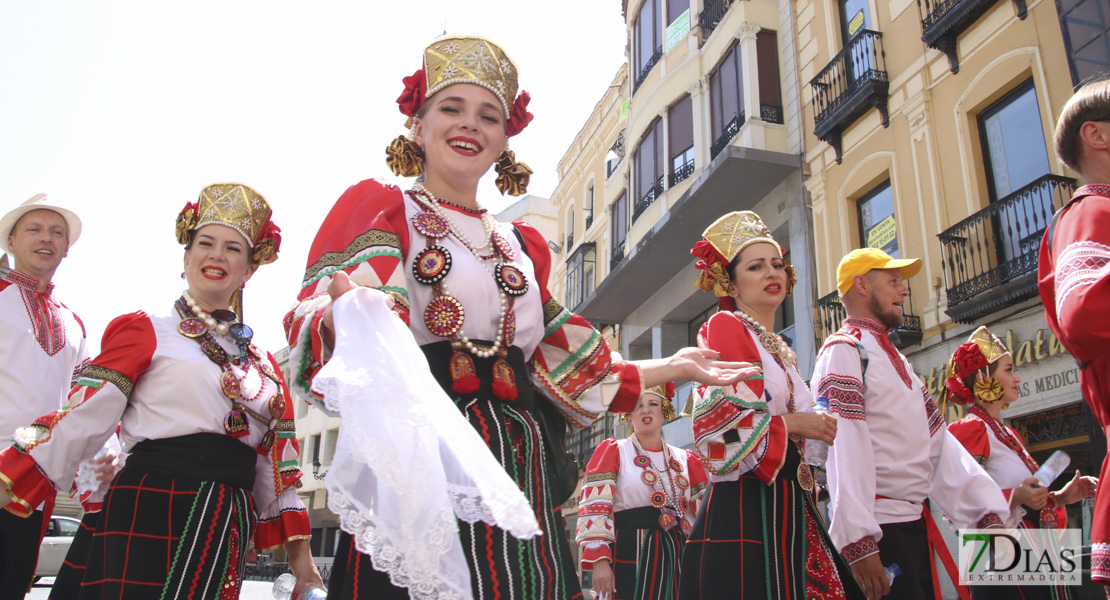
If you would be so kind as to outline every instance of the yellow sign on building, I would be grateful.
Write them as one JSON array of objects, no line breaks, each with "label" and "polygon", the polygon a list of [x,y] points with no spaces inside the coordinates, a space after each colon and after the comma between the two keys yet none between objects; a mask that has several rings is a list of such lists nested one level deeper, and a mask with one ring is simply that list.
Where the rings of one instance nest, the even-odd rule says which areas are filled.
[{"label": "yellow sign on building", "polygon": [[875,226],[868,231],[867,236],[867,246],[871,248],[883,248],[894,240],[896,236],[896,222],[893,215],[889,215]]}]

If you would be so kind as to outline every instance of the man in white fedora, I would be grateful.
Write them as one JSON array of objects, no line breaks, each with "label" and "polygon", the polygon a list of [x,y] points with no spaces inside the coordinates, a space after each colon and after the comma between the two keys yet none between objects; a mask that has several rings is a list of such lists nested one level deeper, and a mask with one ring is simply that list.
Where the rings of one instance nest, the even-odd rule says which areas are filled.
[{"label": "man in white fedora", "polygon": [[[81,222],[76,214],[49,201],[45,194],[37,194],[0,218],[0,233],[6,241],[5,249],[11,260],[10,269],[0,269],[0,428],[0,443],[10,443],[17,428],[31,425],[37,418],[62,408],[77,377],[89,360],[83,325],[76,315],[54,297],[52,279],[56,270],[81,232]],[[38,549],[53,507],[52,499],[40,506],[24,506],[24,512],[33,511],[29,517],[17,516],[15,512],[0,510],[0,598],[22,598],[31,585],[38,554]],[[8,485],[0,479],[0,487]],[[54,482],[68,487],[68,483]]]}]

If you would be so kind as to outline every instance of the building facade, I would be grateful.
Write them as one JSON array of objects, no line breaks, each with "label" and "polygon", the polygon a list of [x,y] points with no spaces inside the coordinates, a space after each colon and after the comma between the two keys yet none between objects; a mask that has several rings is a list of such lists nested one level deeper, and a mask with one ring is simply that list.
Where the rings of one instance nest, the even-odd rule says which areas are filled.
[{"label": "building facade", "polygon": [[[897,257],[921,257],[925,265],[911,281],[906,324],[894,337],[932,393],[941,390],[945,362],[976,326],[985,325],[1008,342],[1023,381],[1020,399],[1002,414],[1022,435],[1036,459],[1043,461],[1055,449],[1063,448],[1086,474],[1096,473],[1105,451],[1105,440],[1083,404],[1075,364],[1047,329],[1036,287],[1037,252],[1048,219],[1069,199],[1078,182],[1053,155],[1052,138],[1058,113],[1081,79],[1110,69],[1110,11],[1106,3],[1033,0],[796,0],[795,5],[805,127],[805,165],[816,241],[817,331],[819,340],[836,329],[844,313],[836,293],[835,271],[840,258],[854,247],[878,247]],[[949,419],[961,416],[953,407]]]}]

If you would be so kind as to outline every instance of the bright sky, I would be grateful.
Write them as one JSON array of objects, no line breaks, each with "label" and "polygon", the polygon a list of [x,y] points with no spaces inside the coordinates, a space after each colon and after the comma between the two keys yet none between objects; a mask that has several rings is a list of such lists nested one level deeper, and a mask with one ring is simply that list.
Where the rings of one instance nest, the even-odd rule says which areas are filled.
[{"label": "bright sky", "polygon": [[[625,33],[619,0],[562,0],[554,3],[513,0],[320,1],[304,2],[236,0],[179,2],[155,0],[101,2],[40,0],[0,2],[0,215],[40,191],[79,214],[85,231],[55,275],[56,295],[84,320],[92,352],[98,351],[103,330],[114,316],[140,309],[164,312],[182,291],[182,250],[173,237],[175,216],[206,184],[224,181],[246,182],[268,198],[284,237],[278,262],[262,267],[246,287],[245,312],[260,347],[275,351],[285,344],[280,320],[295,299],[312,239],[328,209],[347,187],[368,177],[392,177],[383,161],[386,144],[405,130],[395,102],[403,87],[400,79],[419,68],[423,48],[440,33],[485,35],[502,45],[520,66],[522,88],[532,93],[533,124],[511,142],[517,156],[535,169],[529,192],[548,197],[557,184],[556,166],[624,60]],[[487,177],[478,200],[495,211],[508,205]]]}]

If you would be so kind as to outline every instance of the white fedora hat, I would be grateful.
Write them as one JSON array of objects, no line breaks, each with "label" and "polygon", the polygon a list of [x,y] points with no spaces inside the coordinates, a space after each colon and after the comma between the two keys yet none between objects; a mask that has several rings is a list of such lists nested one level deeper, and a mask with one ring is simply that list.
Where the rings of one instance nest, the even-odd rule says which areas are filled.
[{"label": "white fedora hat", "polygon": [[[77,240],[81,232],[81,222],[79,218],[74,212],[51,203],[46,194],[40,194],[35,195],[0,218],[0,233],[4,238],[11,235],[12,230],[20,218],[25,214],[32,211],[42,209],[51,210],[58,213],[66,220],[68,227],[68,246],[71,247]],[[6,238],[3,242],[6,248]]]}]

